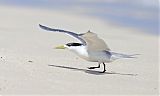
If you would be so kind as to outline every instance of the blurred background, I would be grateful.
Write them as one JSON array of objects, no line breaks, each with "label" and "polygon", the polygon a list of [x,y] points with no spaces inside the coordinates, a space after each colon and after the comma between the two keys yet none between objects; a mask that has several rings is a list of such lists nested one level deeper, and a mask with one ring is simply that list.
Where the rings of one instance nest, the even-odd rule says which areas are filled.
[{"label": "blurred background", "polygon": [[[58,94],[56,95],[85,94],[91,95],[94,94],[129,95],[154,95],[158,94],[159,86],[158,78],[159,76],[159,49],[158,40],[160,35],[158,35],[159,31],[159,0],[0,0],[0,73],[0,94],[15,94],[20,95],[24,94],[28,95],[33,94],[47,95]],[[77,33],[83,33],[90,30],[98,34],[98,36],[106,42],[113,52],[128,54],[139,54],[136,59],[126,59],[118,60],[112,64],[107,64],[107,72],[110,73],[100,75],[90,72],[84,71],[90,66],[97,66],[92,62],[87,62],[81,59],[71,52],[64,50],[65,51],[52,49],[58,45],[65,44],[69,42],[77,42],[76,39],[70,37],[63,34],[58,34],[39,29],[38,24],[42,24],[50,27],[73,31]],[[63,68],[54,67],[47,65],[66,66],[66,70]],[[123,74],[139,74],[136,76],[128,76]],[[78,70],[67,70],[76,68]]]},{"label": "blurred background", "polygon": [[115,25],[120,26],[131,28],[134,28],[146,33],[154,35],[158,35],[159,31],[159,1],[157,0],[0,0],[0,7],[1,5],[14,6],[23,7],[43,9],[52,10],[63,11],[68,12],[71,14],[80,14],[90,16],[103,20],[104,22],[108,22]]}]

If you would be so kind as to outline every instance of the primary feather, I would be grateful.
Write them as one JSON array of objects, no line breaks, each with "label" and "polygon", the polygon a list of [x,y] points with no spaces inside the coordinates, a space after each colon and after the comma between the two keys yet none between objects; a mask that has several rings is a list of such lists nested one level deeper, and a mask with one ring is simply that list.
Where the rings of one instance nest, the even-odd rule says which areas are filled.
[{"label": "primary feather", "polygon": [[82,42],[85,46],[86,44],[86,43],[83,39],[79,37],[81,34],[79,34],[69,31],[58,29],[49,28],[49,27],[39,24],[40,28],[41,28],[48,31],[58,32],[65,33],[81,41],[81,44]]}]

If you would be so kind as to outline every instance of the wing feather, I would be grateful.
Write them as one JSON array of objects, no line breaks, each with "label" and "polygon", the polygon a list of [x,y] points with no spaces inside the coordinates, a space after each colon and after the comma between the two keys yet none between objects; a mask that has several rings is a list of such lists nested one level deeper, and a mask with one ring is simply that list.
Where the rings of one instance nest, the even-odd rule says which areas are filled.
[{"label": "wing feather", "polygon": [[44,29],[44,30],[56,32],[65,33],[81,41],[83,45],[87,45],[88,49],[88,50],[97,51],[102,51],[103,50],[110,51],[110,50],[106,43],[101,39],[97,36],[98,35],[94,33],[89,31],[90,32],[82,33],[84,34],[79,34],[69,31],[58,29],[49,28],[49,27],[39,24],[40,28]]},{"label": "wing feather", "polygon": [[82,44],[83,42],[83,45],[86,45],[86,43],[83,39],[79,37],[81,34],[79,34],[69,31],[58,29],[49,28],[49,27],[39,24],[39,27],[45,30],[49,31],[58,32],[65,33],[72,36],[73,37],[81,41]]},{"label": "wing feather", "polygon": [[82,40],[83,38],[86,43],[88,47],[88,50],[97,51],[102,51],[103,50],[110,51],[110,49],[104,41],[104,40],[101,39],[97,36],[98,35],[92,32],[89,32],[85,33],[85,34],[81,36]]}]

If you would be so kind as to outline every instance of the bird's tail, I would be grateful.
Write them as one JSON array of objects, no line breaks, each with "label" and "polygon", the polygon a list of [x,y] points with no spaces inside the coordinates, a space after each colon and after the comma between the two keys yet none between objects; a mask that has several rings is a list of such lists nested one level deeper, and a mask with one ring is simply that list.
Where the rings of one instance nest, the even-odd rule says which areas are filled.
[{"label": "bird's tail", "polygon": [[116,59],[127,58],[137,58],[136,55],[141,55],[139,54],[134,54],[130,55],[119,53],[111,52],[112,55],[111,56],[112,59]]}]

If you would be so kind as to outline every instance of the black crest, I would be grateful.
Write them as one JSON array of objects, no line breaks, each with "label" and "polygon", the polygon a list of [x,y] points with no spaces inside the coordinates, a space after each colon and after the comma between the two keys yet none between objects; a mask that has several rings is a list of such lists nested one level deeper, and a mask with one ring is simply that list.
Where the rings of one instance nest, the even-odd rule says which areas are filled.
[{"label": "black crest", "polygon": [[80,46],[84,44],[79,43],[69,43],[65,45],[70,46]]}]

